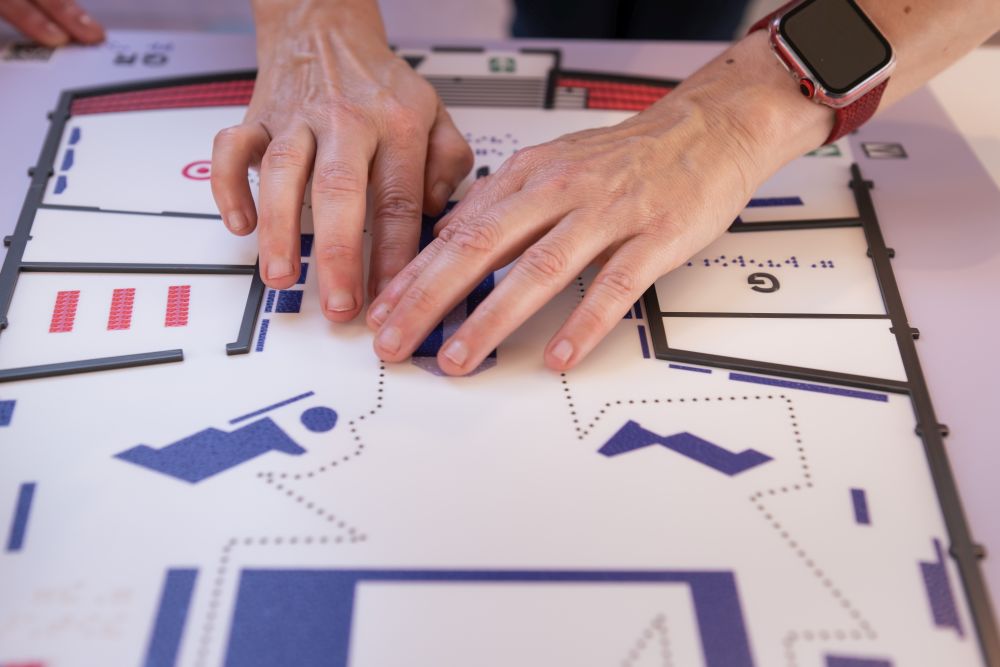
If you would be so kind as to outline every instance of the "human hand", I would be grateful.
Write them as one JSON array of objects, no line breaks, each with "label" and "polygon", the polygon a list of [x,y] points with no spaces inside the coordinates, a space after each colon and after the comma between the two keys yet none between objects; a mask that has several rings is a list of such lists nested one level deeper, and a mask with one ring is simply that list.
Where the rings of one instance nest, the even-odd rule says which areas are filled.
[{"label": "human hand", "polygon": [[456,208],[437,225],[437,238],[387,286],[371,305],[366,321],[376,331],[375,352],[385,361],[407,359],[438,322],[490,272],[516,259],[505,278],[442,346],[436,361],[445,373],[458,376],[470,372],[513,331],[596,260],[603,265],[580,304],[548,343],[543,356],[548,367],[563,371],[580,362],[613,327],[650,284],[707,245],[727,228],[760,183],[781,165],[821,143],[832,126],[832,113],[802,99],[758,32],[732,48],[652,108],[616,126],[572,134],[539,146],[520,150],[494,175],[478,181]]},{"label": "human hand", "polygon": [[[272,288],[288,288],[297,281],[300,269],[299,242],[301,206],[310,176],[317,270],[323,313],[332,321],[347,321],[357,316],[364,303],[362,253],[367,187],[372,186],[372,245],[368,289],[372,297],[418,253],[421,212],[438,213],[472,165],[472,153],[430,85],[389,50],[376,5],[369,0],[341,0],[318,9],[292,2],[261,2],[256,8],[259,71],[253,96],[243,124],[219,132],[213,149],[212,190],[224,220],[230,231],[245,236],[257,226],[262,279]],[[247,181],[247,166],[260,166],[259,219]]]},{"label": "human hand", "polygon": [[61,46],[73,41],[85,44],[94,44],[103,41],[105,37],[104,29],[72,0],[0,0],[0,17],[28,37],[45,46],[54,47]]}]

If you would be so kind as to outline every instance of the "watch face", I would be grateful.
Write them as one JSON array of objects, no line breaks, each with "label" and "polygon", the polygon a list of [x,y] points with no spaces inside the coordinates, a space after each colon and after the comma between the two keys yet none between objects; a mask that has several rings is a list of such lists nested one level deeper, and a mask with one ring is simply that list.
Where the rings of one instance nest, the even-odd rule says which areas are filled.
[{"label": "watch face", "polygon": [[808,0],[787,13],[781,21],[779,28],[781,35],[802,61],[813,73],[818,83],[833,94],[844,94],[887,65],[893,55],[888,42],[852,0]]}]

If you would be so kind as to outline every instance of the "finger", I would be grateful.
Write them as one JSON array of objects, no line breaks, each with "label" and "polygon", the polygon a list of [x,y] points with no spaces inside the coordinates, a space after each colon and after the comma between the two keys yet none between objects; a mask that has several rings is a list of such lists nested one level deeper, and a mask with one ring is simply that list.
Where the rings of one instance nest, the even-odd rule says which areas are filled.
[{"label": "finger", "polygon": [[56,23],[76,41],[86,44],[93,44],[103,41],[105,34],[103,28],[79,6],[72,0],[35,0],[37,5],[45,12],[52,21]]},{"label": "finger", "polygon": [[252,122],[224,129],[216,135],[213,145],[211,175],[212,192],[218,208],[228,229],[235,234],[244,235],[251,233],[257,224],[257,214],[248,180],[248,170],[251,166],[259,164],[270,140],[268,133],[260,124]]},{"label": "finger", "polygon": [[408,357],[439,321],[493,269],[499,259],[513,248],[524,248],[569,211],[560,198],[542,196],[536,191],[523,191],[505,200],[483,215],[463,224],[454,224],[445,229],[438,241],[441,247],[436,257],[406,290],[391,310],[375,338],[375,352],[385,361],[399,361]]},{"label": "finger", "polygon": [[664,268],[662,261],[663,248],[657,248],[655,242],[637,236],[623,245],[619,250],[603,267],[588,288],[582,301],[547,345],[544,355],[546,365],[555,370],[564,371],[574,366],[587,356],[621,319],[628,310],[643,293],[659,276],[676,267],[683,256],[673,252],[671,262]]},{"label": "finger", "polygon": [[420,239],[423,193],[424,168],[428,145],[418,129],[403,136],[398,134],[379,145],[372,168],[371,181],[373,191],[372,240],[371,264],[369,278],[369,294],[374,298],[388,283],[417,253]]},{"label": "finger", "polygon": [[61,46],[69,42],[70,36],[42,11],[26,0],[8,0],[0,3],[0,16],[25,35],[30,38],[45,46],[52,47]]},{"label": "finger", "polygon": [[376,139],[372,131],[341,122],[332,133],[322,138],[318,150],[312,185],[312,200],[320,294],[324,315],[332,321],[348,321],[356,316],[364,302],[363,283],[363,239],[368,171],[376,146]]},{"label": "finger", "polygon": [[449,199],[473,166],[473,155],[470,147],[439,100],[437,114],[428,139],[424,185],[424,211],[429,215],[436,215],[445,207]]},{"label": "finger", "polygon": [[444,372],[450,375],[463,375],[475,369],[509,335],[576,278],[609,241],[607,232],[603,232],[599,221],[575,211],[561,221],[554,229],[526,250],[495,289],[442,346],[438,356],[438,364]]},{"label": "finger", "polygon": [[265,283],[272,288],[283,289],[292,286],[299,277],[300,221],[305,189],[312,168],[315,151],[315,140],[311,131],[303,125],[275,137],[268,146],[261,161],[258,234],[261,274]]}]

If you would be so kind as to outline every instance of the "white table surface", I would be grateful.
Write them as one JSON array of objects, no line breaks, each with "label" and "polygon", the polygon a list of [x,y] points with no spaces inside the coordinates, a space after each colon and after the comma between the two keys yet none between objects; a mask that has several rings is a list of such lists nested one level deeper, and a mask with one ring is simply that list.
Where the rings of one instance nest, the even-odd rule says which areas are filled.
[{"label": "white table surface", "polygon": [[[904,141],[917,149],[905,168],[870,161],[864,165],[866,176],[876,181],[875,199],[886,240],[898,253],[893,264],[911,323],[922,331],[918,348],[939,419],[952,429],[946,444],[974,535],[993,555],[983,565],[993,600],[1000,599],[1000,487],[1000,439],[992,419],[1000,409],[1000,355],[997,351],[1000,310],[1000,176],[1000,88],[983,86],[1000,71],[1000,48],[981,48],[930,85],[892,108],[868,125],[856,139]],[[237,35],[134,31],[112,31],[107,44],[93,48],[70,47],[56,53],[48,63],[0,63],[0,143],[4,158],[0,163],[0,235],[12,231],[28,184],[26,171],[36,160],[48,126],[46,115],[62,89],[140,79],[255,67],[253,35]],[[682,78],[723,48],[716,44],[613,43],[537,41],[530,44],[562,47],[565,67]],[[118,52],[146,53],[156,49],[168,55],[165,65],[114,65]],[[397,35],[395,44],[421,46]],[[918,222],[910,214],[916,209],[922,213]]]}]

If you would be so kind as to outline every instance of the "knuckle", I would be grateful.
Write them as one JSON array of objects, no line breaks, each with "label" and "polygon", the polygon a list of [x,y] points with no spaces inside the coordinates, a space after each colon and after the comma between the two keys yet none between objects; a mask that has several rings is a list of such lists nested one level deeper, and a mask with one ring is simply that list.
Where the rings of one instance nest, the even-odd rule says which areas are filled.
[{"label": "knuckle", "polygon": [[567,271],[569,264],[569,259],[566,252],[557,245],[550,243],[544,244],[540,243],[531,247],[523,254],[519,263],[520,270],[524,272],[534,279],[548,282],[557,278]]},{"label": "knuckle", "polygon": [[263,165],[265,169],[288,169],[301,168],[306,166],[306,156],[299,146],[288,140],[279,139],[271,142],[266,151],[264,157]]},{"label": "knuckle", "polygon": [[420,312],[428,312],[432,310],[435,303],[434,299],[429,291],[420,285],[413,284],[408,289],[402,300],[408,308],[412,308]]},{"label": "knuckle", "polygon": [[215,135],[213,143],[214,150],[218,150],[229,146],[239,144],[243,135],[242,126],[233,126],[222,129]]},{"label": "knuckle", "polygon": [[609,296],[616,301],[630,301],[636,292],[637,280],[633,273],[620,269],[606,269],[597,276],[592,285],[592,289],[595,289]]},{"label": "knuckle", "polygon": [[384,190],[377,199],[374,206],[374,216],[376,220],[416,222],[421,218],[422,204],[415,195],[403,188],[396,186],[390,186]]},{"label": "knuckle", "polygon": [[502,230],[499,222],[493,215],[484,215],[475,220],[463,224],[451,225],[445,230],[450,230],[445,240],[449,245],[463,252],[489,252],[498,246],[502,238]]},{"label": "knuckle", "polygon": [[364,179],[351,163],[340,160],[326,160],[316,166],[313,175],[313,190],[315,194],[322,196],[355,195],[363,195],[365,188]]},{"label": "knuckle", "polygon": [[322,262],[326,262],[333,261],[345,263],[353,263],[360,260],[361,254],[361,249],[352,244],[341,242],[343,241],[331,240],[317,243],[316,252],[317,261]]}]

